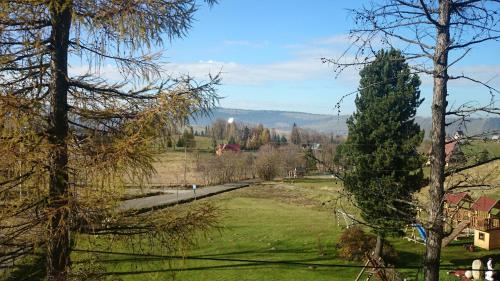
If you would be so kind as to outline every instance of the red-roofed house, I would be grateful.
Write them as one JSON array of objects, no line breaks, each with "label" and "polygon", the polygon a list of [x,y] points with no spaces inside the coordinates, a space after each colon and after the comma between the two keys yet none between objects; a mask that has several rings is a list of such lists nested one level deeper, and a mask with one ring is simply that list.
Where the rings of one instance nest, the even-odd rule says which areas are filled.
[{"label": "red-roofed house", "polygon": [[[449,163],[459,162],[464,158],[459,156],[463,156],[463,154],[460,149],[460,142],[452,138],[447,138],[445,141],[445,162],[447,167]],[[430,158],[426,164],[430,166]],[[429,156],[431,153],[431,149],[429,149],[428,154]]]},{"label": "red-roofed house", "polygon": [[500,201],[486,196],[482,196],[475,201],[471,208],[474,213],[473,219],[471,224],[475,228],[474,233],[474,244],[479,247],[489,250],[492,249],[500,248]]},{"label": "red-roofed house", "polygon": [[220,156],[225,152],[229,151],[234,152],[240,152],[241,150],[240,145],[238,144],[219,144],[218,146],[217,144],[216,153],[219,157]]},{"label": "red-roofed house", "polygon": [[445,159],[446,163],[449,163],[453,154],[457,151],[458,147],[458,142],[455,140],[447,140],[445,146]]}]

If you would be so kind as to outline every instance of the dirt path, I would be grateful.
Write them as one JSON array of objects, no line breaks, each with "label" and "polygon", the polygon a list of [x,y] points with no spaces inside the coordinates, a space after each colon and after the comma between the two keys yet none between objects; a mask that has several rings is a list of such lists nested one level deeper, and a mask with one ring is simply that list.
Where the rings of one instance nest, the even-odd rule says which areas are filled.
[{"label": "dirt path", "polygon": [[135,211],[140,213],[163,208],[174,205],[190,202],[199,199],[215,195],[237,189],[246,187],[261,181],[257,180],[248,180],[235,183],[232,183],[214,186],[199,188],[194,192],[188,192],[172,193],[153,196],[122,201],[118,208],[121,211]]}]

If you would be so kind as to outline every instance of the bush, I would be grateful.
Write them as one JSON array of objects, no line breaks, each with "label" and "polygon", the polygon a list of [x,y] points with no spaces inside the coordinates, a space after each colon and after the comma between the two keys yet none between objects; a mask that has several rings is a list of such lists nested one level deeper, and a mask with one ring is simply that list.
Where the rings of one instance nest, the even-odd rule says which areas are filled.
[{"label": "bush", "polygon": [[267,144],[260,147],[255,162],[256,171],[259,178],[266,180],[271,180],[275,178],[280,172],[281,165],[280,156],[277,149],[271,145]]},{"label": "bush", "polygon": [[271,180],[278,176],[287,176],[288,172],[295,168],[304,167],[305,163],[304,155],[298,146],[292,145],[286,145],[278,147],[269,144],[265,144],[259,150],[255,162],[255,168],[258,176],[265,180]]},{"label": "bush", "polygon": [[220,184],[238,181],[240,180],[247,179],[254,176],[253,167],[253,155],[245,153],[225,152],[221,156],[211,155],[206,155],[197,161],[197,171],[202,173],[206,185],[213,184]]},{"label": "bush", "polygon": [[[346,229],[342,234],[339,240],[340,247],[339,252],[340,256],[349,260],[360,261],[365,259],[365,253],[369,253],[374,250],[376,243],[376,236],[372,234],[368,234],[363,231],[361,227],[357,226],[353,226],[353,227]],[[398,257],[397,253],[392,245],[391,245],[386,241],[384,241],[383,252],[382,257],[386,263],[390,263],[393,264],[397,261]]]}]

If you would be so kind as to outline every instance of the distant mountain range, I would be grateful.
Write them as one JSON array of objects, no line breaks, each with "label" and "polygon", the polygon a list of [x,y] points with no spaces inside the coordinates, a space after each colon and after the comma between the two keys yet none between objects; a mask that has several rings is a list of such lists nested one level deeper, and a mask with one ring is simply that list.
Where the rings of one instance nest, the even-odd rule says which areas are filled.
[{"label": "distant mountain range", "polygon": [[[273,128],[281,132],[290,132],[294,122],[301,128],[309,129],[324,133],[331,133],[337,135],[347,135],[347,130],[346,121],[349,115],[339,115],[315,114],[299,112],[267,110],[252,110],[224,108],[215,108],[210,117],[198,117],[190,122],[196,126],[203,126],[210,125],[215,119],[223,119],[227,120],[232,117],[235,122],[252,125],[261,124],[268,128]],[[454,125],[447,127],[447,133],[451,135],[458,130],[462,130],[468,135],[475,135],[486,132],[500,130],[500,118],[476,118],[467,123],[465,128]],[[431,117],[415,117],[417,121],[428,137],[431,127]]]}]

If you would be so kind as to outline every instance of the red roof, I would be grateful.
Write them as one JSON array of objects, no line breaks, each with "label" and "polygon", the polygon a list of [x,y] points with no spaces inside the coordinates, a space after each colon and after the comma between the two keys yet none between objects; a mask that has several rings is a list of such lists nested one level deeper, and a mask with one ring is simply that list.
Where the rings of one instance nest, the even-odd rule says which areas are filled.
[{"label": "red roof", "polygon": [[229,150],[237,152],[239,152],[241,149],[239,144],[224,144],[222,148],[224,150]]},{"label": "red roof", "polygon": [[447,142],[445,145],[445,156],[446,162],[448,162],[450,158],[457,148],[458,146],[457,147],[458,142],[455,140],[447,140]]},{"label": "red roof", "polygon": [[445,201],[451,204],[453,204],[457,205],[464,199],[471,199],[469,195],[465,192],[460,192],[458,193],[449,193],[445,195]]},{"label": "red roof", "polygon": [[226,151],[239,152],[241,151],[240,145],[238,144],[219,144],[217,147],[217,149],[216,154],[220,155],[224,152]]},{"label": "red roof", "polygon": [[476,200],[476,202],[472,205],[471,209],[478,211],[489,212],[491,211],[491,209],[500,207],[500,204],[498,207],[497,204],[499,203],[498,200],[489,197],[483,196],[480,197],[480,198]]}]

